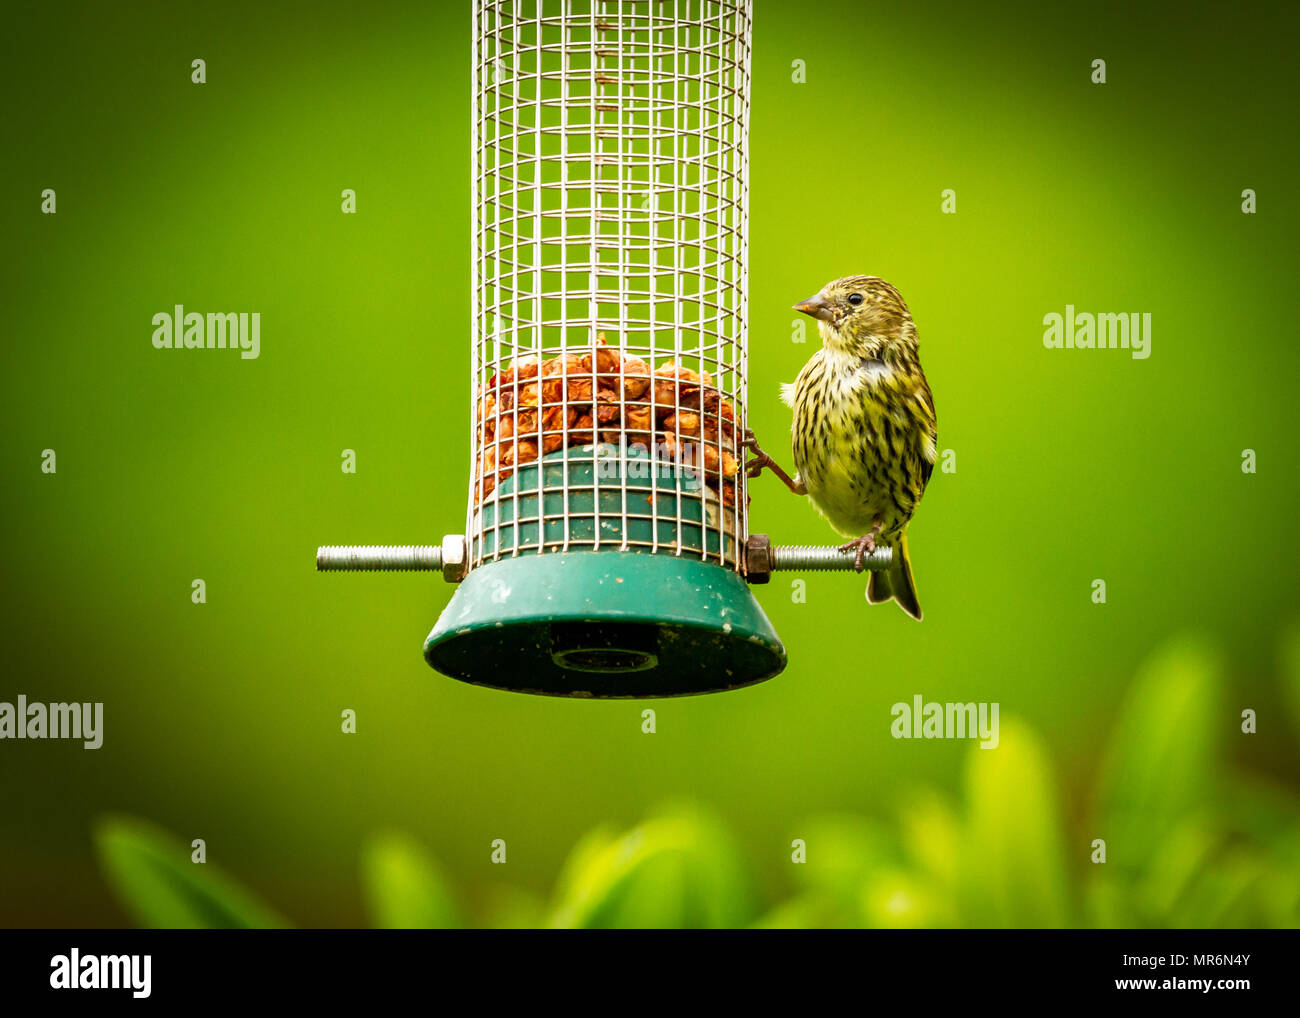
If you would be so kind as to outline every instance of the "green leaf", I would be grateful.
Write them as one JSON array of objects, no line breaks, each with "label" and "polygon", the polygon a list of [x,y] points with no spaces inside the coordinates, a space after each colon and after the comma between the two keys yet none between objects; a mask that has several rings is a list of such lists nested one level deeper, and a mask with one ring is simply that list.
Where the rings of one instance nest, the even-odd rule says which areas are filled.
[{"label": "green leaf", "polygon": [[1191,894],[1200,875],[1211,866],[1215,854],[1222,843],[1222,834],[1207,818],[1192,815],[1180,822],[1170,833],[1152,855],[1136,890],[1144,912],[1150,924],[1162,926],[1179,925],[1174,920],[1175,909]]},{"label": "green leaf", "polygon": [[1262,926],[1280,929],[1294,929],[1300,927],[1300,873],[1272,870],[1265,873],[1256,889]]},{"label": "green leaf", "polygon": [[483,896],[483,910],[486,926],[491,929],[538,929],[546,926],[547,920],[545,907],[542,901],[530,891],[510,885],[498,884],[487,887]]},{"label": "green leaf", "polygon": [[1208,804],[1214,793],[1218,751],[1220,667],[1215,654],[1194,639],[1183,639],[1169,644],[1142,668],[1126,696],[1102,770],[1100,796],[1102,827],[1097,836],[1107,839],[1109,864],[1131,872],[1139,868],[1171,834],[1180,819]]},{"label": "green leaf", "polygon": [[1188,896],[1174,910],[1170,925],[1176,928],[1201,929],[1214,929],[1256,927],[1262,922],[1254,892],[1265,875],[1264,868],[1252,853],[1228,849],[1213,867],[1203,873]]},{"label": "green leaf", "polygon": [[998,747],[991,749],[971,748],[967,772],[968,810],[967,831],[961,869],[963,876],[959,890],[967,925],[1024,928],[1059,927],[1069,922],[1060,815],[1053,775],[1041,745],[1028,727],[1013,721],[1002,721]]},{"label": "green leaf", "polygon": [[1107,929],[1125,929],[1138,928],[1143,925],[1136,916],[1125,885],[1119,879],[1105,872],[1105,864],[1092,865],[1092,875],[1085,888],[1083,905],[1086,922],[1089,927]]},{"label": "green leaf", "polygon": [[1181,822],[1156,852],[1136,889],[1146,925],[1174,928],[1238,928],[1266,925],[1269,913],[1256,891],[1268,874],[1262,856],[1253,848],[1235,844],[1216,818],[1207,815],[1190,817]]},{"label": "green leaf", "polygon": [[1286,787],[1257,775],[1229,777],[1225,783],[1224,818],[1230,829],[1267,850],[1281,861],[1300,860],[1300,853],[1296,850],[1300,840],[1300,799]]},{"label": "green leaf", "polygon": [[928,928],[951,925],[953,920],[951,913],[939,896],[917,875],[895,867],[886,867],[870,873],[861,888],[860,901],[863,924],[870,928],[902,929],[907,928]]},{"label": "green leaf", "polygon": [[[1230,846],[1215,824],[1197,819],[1181,827],[1153,862],[1144,890],[1150,899],[1152,886],[1166,890],[1164,901],[1156,901],[1157,921],[1166,927],[1196,929],[1256,926],[1263,920],[1254,908],[1256,900],[1251,893],[1264,875],[1264,869],[1255,854]],[[1157,869],[1167,866],[1173,877],[1166,881],[1156,876]]]},{"label": "green leaf", "polygon": [[191,849],[169,834],[145,822],[126,817],[102,817],[94,829],[95,846],[112,891],[137,924],[145,928],[182,929],[280,928],[288,925],[281,917],[211,863],[198,864],[191,861]]},{"label": "green leaf", "polygon": [[430,929],[459,928],[464,925],[463,918],[441,869],[419,844],[407,836],[396,832],[386,832],[374,836],[363,846],[361,869],[374,927],[385,929]]},{"label": "green leaf", "polygon": [[805,888],[828,894],[850,905],[856,901],[863,883],[872,871],[882,866],[897,864],[901,857],[893,835],[882,824],[857,816],[842,814],[827,814],[810,818],[798,825],[794,832],[804,843],[805,861],[793,867],[795,877]]},{"label": "green leaf", "polygon": [[551,925],[555,927],[602,928],[735,928],[749,924],[757,914],[748,876],[728,833],[713,819],[694,807],[679,806],[656,815],[621,837],[610,837],[602,830],[582,840],[566,867]]},{"label": "green leaf", "polygon": [[756,929],[837,929],[856,928],[861,926],[856,903],[845,903],[838,896],[810,890],[778,905],[753,924]]},{"label": "green leaf", "polygon": [[906,855],[934,886],[949,892],[954,888],[959,876],[963,834],[959,820],[950,804],[936,793],[921,788],[908,794],[901,818],[902,844]]},{"label": "green leaf", "polygon": [[619,831],[610,825],[604,824],[589,831],[580,838],[563,865],[556,882],[555,900],[576,904],[604,881],[599,872],[606,864],[611,855],[611,850],[620,838]]}]

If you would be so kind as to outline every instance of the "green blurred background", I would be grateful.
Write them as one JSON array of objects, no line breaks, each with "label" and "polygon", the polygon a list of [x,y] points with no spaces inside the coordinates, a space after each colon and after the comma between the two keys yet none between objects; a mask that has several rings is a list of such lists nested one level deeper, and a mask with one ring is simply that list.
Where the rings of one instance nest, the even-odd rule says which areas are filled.
[{"label": "green blurred background", "polygon": [[[1083,885],[1092,837],[1117,837],[1093,819],[1122,700],[1144,663],[1183,633],[1199,640],[1182,674],[1214,673],[1199,722],[1218,748],[1183,739],[1185,717],[1155,694],[1145,722],[1196,770],[1183,789],[1188,812],[1222,809],[1221,776],[1267,789],[1285,828],[1300,784],[1299,711],[1279,655],[1300,594],[1293,304],[1297,231],[1294,24],[1266,7],[1179,7],[1176,17],[1126,6],[782,4],[758,0],[753,37],[750,422],[779,451],[790,417],[776,395],[814,348],[791,342],[791,305],[837,275],[870,271],[892,280],[910,301],[955,474],[937,473],[910,533],[925,623],[865,602],[857,577],[808,575],[806,603],[793,603],[788,576],[758,592],[791,657],[780,678],[733,694],[657,702],[658,734],[641,734],[641,702],[564,702],[485,691],[437,676],[421,661],[421,642],[451,590],[428,576],[317,576],[316,544],[424,542],[463,527],[467,444],[470,4],[11,4],[4,17],[4,435],[4,699],[105,701],[105,745],[95,753],[57,742],[0,743],[0,921],[7,925],[114,925],[130,921],[99,868],[92,831],[103,814],[133,814],[208,846],[208,857],[297,924],[335,926],[371,922],[358,867],[369,836],[395,828],[429,851],[470,913],[501,892],[548,898],[574,843],[599,824],[627,829],[668,801],[694,802],[727,829],[762,902],[792,894],[791,842],[837,813],[905,826],[923,795],[966,804],[972,828],[1011,829],[966,768],[1016,768],[1018,739],[1000,763],[973,761],[968,743],[892,740],[889,705],[904,699],[998,701],[1050,763],[1067,883]],[[153,350],[151,315],[173,306],[262,312],[262,357]],[[1152,355],[1043,349],[1042,316],[1065,308],[1152,313]],[[790,543],[831,539],[816,513],[767,477],[755,483],[751,528]],[[1259,711],[1259,734],[1239,734],[1243,708]],[[57,189],[58,214],[39,214],[42,189]],[[957,215],[939,214],[942,189],[957,190]],[[341,189],[356,189],[358,214],[340,214]],[[1259,214],[1241,214],[1242,189],[1258,192]],[[342,709],[357,711],[357,735],[339,733]],[[489,863],[494,838],[510,846],[505,867]],[[1090,83],[1092,59],[1107,60],[1107,84]],[[340,472],[341,450],[357,450],[357,474]],[[192,59],[207,61],[207,84],[190,83]],[[57,450],[58,474],[40,472],[44,448]],[[1108,604],[1091,603],[1093,579],[1107,580]],[[1242,474],[1244,448],[1257,450],[1258,473]],[[190,581],[202,577],[208,603],[192,604]],[[793,60],[807,61],[807,83],[791,82]],[[998,921],[975,905],[964,921]]]}]

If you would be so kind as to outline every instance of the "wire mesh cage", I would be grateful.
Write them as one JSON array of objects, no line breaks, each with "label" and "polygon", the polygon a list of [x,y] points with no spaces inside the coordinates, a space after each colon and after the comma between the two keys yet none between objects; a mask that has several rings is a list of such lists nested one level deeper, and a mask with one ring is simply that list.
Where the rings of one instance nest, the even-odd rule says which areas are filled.
[{"label": "wire mesh cage", "polygon": [[747,173],[750,45],[750,4],[691,0],[479,0],[475,12],[473,132],[473,345],[471,363],[473,470],[467,520],[471,568],[529,551],[617,548],[664,552],[740,568],[748,501],[739,440],[745,429]]},{"label": "wire mesh cage", "polygon": [[465,581],[426,643],[426,657],[440,670],[474,682],[562,695],[643,696],[699,692],[747,684],[781,670],[785,651],[743,581],[748,499],[741,443],[746,430],[747,182],[751,4],[703,0],[477,0],[473,49],[471,461]]},{"label": "wire mesh cage", "polygon": [[472,307],[470,365],[471,462],[465,535],[446,535],[440,545],[319,547],[318,570],[437,570],[459,586],[424,642],[425,660],[439,672],[473,683],[508,690],[576,697],[666,697],[733,689],[773,676],[785,667],[785,649],[748,587],[778,569],[841,569],[852,564],[837,549],[773,546],[765,535],[749,535],[746,469],[748,146],[752,12],[749,0],[475,0],[472,57]]}]

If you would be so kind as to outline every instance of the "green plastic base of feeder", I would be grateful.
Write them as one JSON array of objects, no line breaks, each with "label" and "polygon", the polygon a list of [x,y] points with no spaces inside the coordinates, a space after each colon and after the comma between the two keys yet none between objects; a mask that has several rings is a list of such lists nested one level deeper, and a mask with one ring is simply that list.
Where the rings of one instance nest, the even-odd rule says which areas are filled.
[{"label": "green plastic base of feeder", "polygon": [[718,564],[647,552],[581,551],[522,555],[474,568],[460,585],[425,642],[425,658],[436,671],[470,683],[506,690],[567,697],[644,698],[699,694],[740,688],[781,673],[786,661],[785,649],[742,577]]}]

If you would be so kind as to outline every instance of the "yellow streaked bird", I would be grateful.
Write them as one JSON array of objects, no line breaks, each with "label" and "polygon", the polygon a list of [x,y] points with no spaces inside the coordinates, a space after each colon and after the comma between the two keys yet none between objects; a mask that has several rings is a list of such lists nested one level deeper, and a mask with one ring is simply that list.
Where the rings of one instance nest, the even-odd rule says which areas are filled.
[{"label": "yellow streaked bird", "polygon": [[873,604],[893,599],[916,620],[922,618],[908,553],[906,529],[929,480],[937,454],[937,426],[933,398],[919,359],[917,331],[905,301],[892,284],[875,276],[850,276],[828,283],[818,293],[793,307],[817,320],[823,345],[804,366],[794,383],[782,385],[782,398],[793,410],[792,445],[797,474],[793,481],[747,436],[754,457],[747,466],[750,477],[770,468],[797,494],[806,494],[839,534],[854,538],[840,548],[854,551],[857,570],[863,569],[863,558],[881,544],[894,548],[891,568],[870,574],[866,598]]}]

